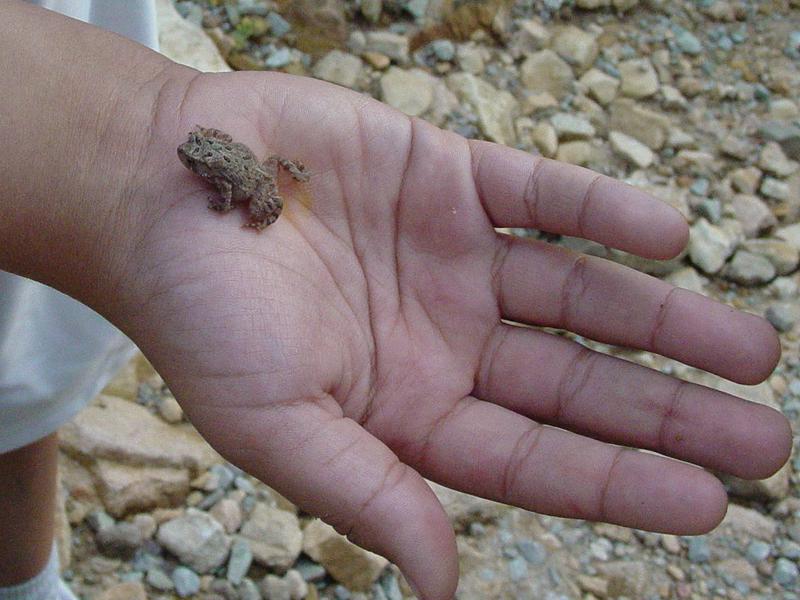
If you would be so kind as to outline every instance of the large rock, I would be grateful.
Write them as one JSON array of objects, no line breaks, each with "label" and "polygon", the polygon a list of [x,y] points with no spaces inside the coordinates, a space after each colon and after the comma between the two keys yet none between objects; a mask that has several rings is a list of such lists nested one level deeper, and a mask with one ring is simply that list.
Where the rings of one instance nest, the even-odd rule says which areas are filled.
[{"label": "large rock", "polygon": [[223,72],[231,70],[210,38],[206,36],[202,28],[187,21],[178,14],[171,0],[159,0],[156,4],[159,35],[159,51],[164,55],[174,61],[191,67],[203,72]]},{"label": "large rock", "polygon": [[222,460],[206,442],[194,430],[170,426],[148,412],[146,408],[119,398],[101,395],[72,421],[63,426],[60,431],[61,447],[68,454],[85,464],[91,464],[100,459],[107,459],[131,465],[180,468],[188,468],[192,473],[197,473]]},{"label": "large rock", "polygon": [[255,506],[241,528],[240,535],[249,541],[254,560],[264,566],[272,568],[285,569],[293,564],[301,552],[303,535],[301,531],[297,517],[291,513],[259,502]]},{"label": "large rock", "polygon": [[434,78],[424,71],[417,69],[407,71],[393,66],[387,73],[382,76],[380,83],[382,99],[386,103],[411,116],[419,116],[427,112],[433,103],[434,95]]},{"label": "large rock", "polygon": [[202,574],[210,572],[223,564],[228,556],[231,541],[225,533],[222,526],[207,513],[190,507],[185,514],[164,523],[160,526],[157,535],[158,542],[178,558],[185,565]]},{"label": "large rock", "polygon": [[491,140],[502,144],[513,145],[516,141],[516,135],[514,127],[514,119],[519,111],[519,104],[512,94],[506,91],[499,90],[490,84],[472,74],[466,73],[458,73],[447,77],[447,85],[461,100],[471,105],[477,114],[482,131]]},{"label": "large rock", "polygon": [[350,542],[331,527],[320,520],[314,520],[306,526],[303,532],[303,551],[315,561],[322,565],[333,578],[353,591],[368,591],[387,565],[388,561],[384,558],[361,548]]},{"label": "large rock", "polygon": [[101,459],[92,466],[91,470],[96,479],[99,493],[107,511],[117,517],[134,512],[148,511],[158,507],[178,506],[184,501],[189,491],[189,474],[186,469],[166,467],[134,466]]},{"label": "large rock", "polygon": [[553,50],[545,49],[530,56],[523,62],[520,68],[520,76],[523,84],[528,91],[535,92],[548,92],[559,100],[567,95],[571,90],[574,79],[574,74],[568,63],[559,57]]}]

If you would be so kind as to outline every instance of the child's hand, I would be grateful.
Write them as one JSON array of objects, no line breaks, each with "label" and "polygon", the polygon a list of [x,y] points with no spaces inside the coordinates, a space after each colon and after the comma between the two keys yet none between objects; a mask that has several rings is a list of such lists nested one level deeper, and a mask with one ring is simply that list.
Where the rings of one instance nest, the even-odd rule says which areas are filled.
[{"label": "child's hand", "polygon": [[[726,509],[725,491],[713,476],[685,463],[625,448],[639,447],[746,478],[766,477],[785,461],[792,441],[786,420],[776,411],[593,352],[540,330],[508,324],[503,320],[567,329],[603,342],[655,351],[743,383],[764,380],[777,361],[780,344],[768,323],[623,267],[543,243],[496,234],[494,226],[532,227],[591,239],[648,257],[667,258],[679,252],[687,240],[687,225],[677,212],[629,187],[586,171],[487,143],[467,141],[341,88],[288,75],[240,74],[200,76],[162,96],[140,189],[160,192],[145,218],[135,260],[110,316],[125,328],[163,375],[197,427],[223,455],[363,545],[394,560],[427,599],[451,597],[457,580],[456,550],[448,519],[422,476],[459,490],[546,513],[674,533],[701,533],[716,526]],[[242,228],[244,212],[220,216],[205,207],[216,191],[181,167],[174,150],[195,124],[222,129],[263,157],[274,153],[303,160],[314,174],[310,184],[290,185],[283,216],[261,234]]]},{"label": "child's hand", "polygon": [[[0,268],[39,279],[92,305],[125,330],[153,361],[199,430],[222,454],[365,546],[394,560],[427,600],[451,598],[458,578],[454,532],[423,476],[461,490],[542,512],[674,533],[701,533],[717,525],[725,510],[725,491],[715,478],[692,465],[625,448],[639,447],[744,477],[767,477],[787,459],[792,440],[786,419],[773,410],[592,352],[562,338],[506,321],[568,329],[598,340],[657,352],[748,384],[765,378],[778,360],[779,342],[768,323],[612,263],[580,256],[559,247],[497,234],[493,227],[530,227],[589,238],[645,256],[663,258],[677,254],[687,239],[687,225],[672,209],[608,178],[491,144],[468,142],[352,92],[313,80],[261,73],[198,75],[121,38],[17,1],[0,3],[0,181]],[[313,175],[310,183],[279,182],[289,201],[280,219],[261,233],[242,227],[243,212],[220,215],[205,206],[218,192],[182,166],[175,149],[196,125],[224,130],[263,159],[272,154],[305,161]]]}]

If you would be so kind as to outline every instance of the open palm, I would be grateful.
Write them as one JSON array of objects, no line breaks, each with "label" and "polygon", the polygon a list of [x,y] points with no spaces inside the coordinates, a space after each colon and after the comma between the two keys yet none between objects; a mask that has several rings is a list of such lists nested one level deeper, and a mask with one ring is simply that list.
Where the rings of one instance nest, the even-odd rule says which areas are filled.
[{"label": "open palm", "polygon": [[[686,241],[687,226],[676,212],[636,190],[586,171],[485,142],[468,142],[347,90],[307,79],[261,74],[198,75],[180,70],[173,90],[162,97],[139,189],[158,192],[158,203],[148,212],[114,320],[126,329],[163,375],[198,429],[223,455],[363,545],[394,560],[426,599],[451,597],[457,578],[455,541],[445,514],[422,477],[474,494],[542,512],[674,533],[700,533],[715,526],[725,511],[724,489],[711,475],[686,463],[629,449],[639,447],[745,477],[766,477],[786,459],[791,441],[786,421],[777,412],[594,352],[568,340],[516,323],[567,329],[600,341],[655,351],[743,383],[767,377],[780,351],[774,333],[766,322],[611,263],[538,242],[497,234],[494,227],[531,227],[591,239],[652,258],[674,256]],[[174,150],[195,125],[222,129],[264,157],[274,153],[303,160],[314,174],[309,185],[280,180],[288,203],[280,220],[260,234],[244,227],[245,213],[215,214],[204,206],[215,191],[182,167]]]}]

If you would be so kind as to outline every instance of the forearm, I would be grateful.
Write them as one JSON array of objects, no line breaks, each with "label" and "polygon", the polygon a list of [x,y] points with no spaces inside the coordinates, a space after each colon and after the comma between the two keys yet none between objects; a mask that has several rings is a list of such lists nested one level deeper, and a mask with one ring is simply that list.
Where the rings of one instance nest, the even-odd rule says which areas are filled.
[{"label": "forearm", "polygon": [[124,38],[18,1],[0,3],[0,141],[0,196],[4,210],[0,219],[0,268],[39,280],[93,303],[86,283],[92,280],[106,280],[136,241],[132,235],[146,208],[127,201],[142,184],[137,178],[147,148],[157,103],[162,100],[165,81],[177,67],[157,54]]}]

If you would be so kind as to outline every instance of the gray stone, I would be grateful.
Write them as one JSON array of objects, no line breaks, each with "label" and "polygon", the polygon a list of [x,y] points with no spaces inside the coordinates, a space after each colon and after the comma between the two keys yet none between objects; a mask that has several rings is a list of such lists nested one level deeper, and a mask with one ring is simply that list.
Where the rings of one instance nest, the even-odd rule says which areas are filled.
[{"label": "gray stone", "polygon": [[288,587],[291,600],[303,600],[308,595],[309,586],[298,571],[294,569],[290,569],[284,576],[283,579],[286,583]]},{"label": "gray stone", "polygon": [[286,66],[293,61],[293,57],[291,49],[285,47],[283,48],[278,48],[271,52],[265,61],[265,67],[272,69],[278,69]]},{"label": "gray stone", "polygon": [[325,568],[318,564],[302,558],[293,566],[302,576],[306,582],[314,582],[319,581],[325,578],[326,574]]},{"label": "gray stone", "polygon": [[448,62],[452,61],[455,56],[455,46],[451,40],[447,39],[439,39],[430,43],[431,50],[439,61]]},{"label": "gray stone", "polygon": [[766,172],[778,177],[783,178],[787,177],[797,171],[800,166],[796,161],[789,160],[786,156],[781,147],[777,142],[768,142],[762,149],[759,159],[758,166]]},{"label": "gray stone", "polygon": [[257,502],[240,531],[241,536],[248,540],[255,561],[263,566],[284,569],[290,567],[295,561],[300,553],[302,545],[302,534],[297,517],[292,513],[270,506],[261,502]]},{"label": "gray stone", "polygon": [[350,88],[354,87],[363,65],[363,63],[360,58],[351,54],[337,50],[332,50],[321,59],[315,66],[313,70],[313,75],[318,78],[323,80]]},{"label": "gray stone", "polygon": [[565,142],[559,145],[556,155],[556,159],[560,161],[580,166],[585,166],[591,163],[597,155],[594,148],[590,142],[579,140],[577,141]]},{"label": "gray stone", "polygon": [[484,53],[482,48],[472,43],[458,45],[456,52],[456,59],[459,67],[463,72],[479,75],[483,72],[485,68]]},{"label": "gray stone", "polygon": [[517,542],[516,547],[524,559],[532,565],[542,565],[546,561],[548,553],[545,547],[540,543],[534,540],[527,539],[523,539]]},{"label": "gray stone", "polygon": [[363,16],[369,21],[373,23],[377,23],[381,15],[383,7],[383,0],[361,0],[360,10]]},{"label": "gray stone", "polygon": [[688,557],[691,562],[696,563],[704,563],[709,561],[711,557],[711,549],[705,536],[689,537],[687,541],[688,551]]},{"label": "gray stone", "polygon": [[334,579],[355,591],[368,591],[389,562],[385,558],[367,551],[351,543],[343,536],[337,533],[333,528],[319,520],[314,520],[306,526],[303,532],[303,551],[314,560],[325,567],[328,572]]},{"label": "gray stone", "polygon": [[758,197],[744,194],[736,194],[731,201],[731,207],[742,226],[744,234],[748,238],[757,237],[759,234],[775,225],[777,221],[770,208],[761,200]]},{"label": "gray stone", "polygon": [[250,567],[253,559],[253,555],[251,550],[249,541],[241,538],[235,538],[232,544],[228,561],[226,579],[236,586],[242,582]]},{"label": "gray stone", "polygon": [[[731,502],[722,524],[725,529],[729,529],[734,534],[746,538],[753,538],[767,542],[771,542],[775,538],[778,527],[775,520],[752,509]],[[726,382],[725,387],[717,389],[737,395],[753,401],[752,397],[748,398],[743,394],[737,392],[748,388],[740,385],[733,387]]]},{"label": "gray stone", "polygon": [[795,271],[800,263],[800,253],[797,248],[792,245],[788,242],[778,239],[770,238],[760,238],[756,239],[747,240],[741,244],[741,248],[751,253],[763,256],[772,263],[775,268],[778,275],[786,275]]},{"label": "gray stone", "polygon": [[595,36],[574,26],[567,26],[560,30],[553,39],[552,48],[557,53],[566,61],[575,67],[578,72],[584,72],[594,63],[599,51],[599,48]]},{"label": "gray stone", "polygon": [[686,29],[681,27],[677,27],[675,33],[675,40],[676,44],[681,51],[687,54],[696,55],[703,53],[703,45],[693,33]]},{"label": "gray stone", "polygon": [[411,116],[419,116],[425,113],[431,106],[433,102],[433,78],[427,73],[419,69],[407,71],[396,67],[391,67],[382,77],[380,82],[382,98],[386,103]]},{"label": "gray stone", "polygon": [[558,136],[554,127],[550,123],[542,122],[535,126],[531,132],[532,141],[543,156],[550,158],[554,157],[558,149]]},{"label": "gray stone", "polygon": [[602,105],[607,105],[614,100],[619,89],[620,83],[619,79],[613,77],[598,69],[594,68],[588,71],[581,77],[580,82],[588,88],[590,96]]},{"label": "gray stone", "polygon": [[158,568],[152,568],[148,570],[145,580],[148,584],[158,590],[163,591],[169,591],[174,589],[174,583],[170,577],[162,570]]},{"label": "gray stone", "polygon": [[570,141],[578,139],[590,139],[595,136],[595,129],[588,120],[577,115],[569,113],[557,113],[551,117],[550,121],[553,126],[560,141]]},{"label": "gray stone", "polygon": [[689,247],[689,255],[692,262],[706,273],[713,274],[719,272],[736,247],[738,241],[730,236],[723,228],[713,225],[701,218],[692,226]]},{"label": "gray stone", "polygon": [[469,104],[477,114],[482,131],[490,140],[507,145],[513,145],[516,140],[516,133],[514,127],[514,119],[519,111],[519,105],[513,95],[506,91],[499,90],[483,80],[469,73],[457,73],[447,77],[447,86],[463,101]]},{"label": "gray stone", "polygon": [[609,133],[609,141],[612,148],[616,153],[637,167],[642,168],[648,168],[654,161],[655,157],[652,151],[647,146],[636,139],[618,131],[613,131]]},{"label": "gray stone", "polygon": [[99,549],[107,556],[126,559],[130,559],[138,548],[141,546],[144,540],[141,529],[136,525],[130,522],[119,522],[98,531],[96,537]]},{"label": "gray stone", "polygon": [[734,170],[729,175],[732,187],[735,191],[752,195],[756,193],[758,189],[761,180],[762,174],[761,170],[756,167],[747,167]]},{"label": "gray stone", "polygon": [[799,575],[797,565],[788,559],[781,557],[776,561],[773,573],[773,578],[775,582],[784,587],[789,588],[797,584]]},{"label": "gray stone", "polygon": [[746,286],[757,285],[767,283],[776,277],[776,272],[775,267],[763,256],[750,253],[745,250],[738,250],[731,261],[727,266],[723,274],[727,279]]},{"label": "gray stone", "polygon": [[673,272],[665,278],[671,285],[692,291],[699,294],[705,294],[705,289],[704,280],[693,267],[686,267]]},{"label": "gray stone", "polygon": [[270,600],[291,600],[291,595],[289,585],[286,581],[276,575],[268,574],[262,581],[260,586],[263,596]]},{"label": "gray stone", "polygon": [[653,150],[659,150],[664,146],[671,128],[671,123],[669,118],[659,113],[641,106],[629,98],[618,98],[609,107],[610,112],[609,129],[618,131],[636,139],[643,143]]},{"label": "gray stone", "polygon": [[201,584],[199,576],[192,570],[182,566],[178,566],[172,573],[172,580],[174,584],[177,595],[182,598],[190,597],[198,593]]},{"label": "gray stone", "polygon": [[157,537],[158,542],[181,560],[181,562],[201,574],[207,573],[223,564],[228,556],[230,540],[226,535],[222,526],[208,514],[193,508],[189,508],[184,515],[163,523],[158,530]]},{"label": "gray stone", "polygon": [[788,121],[768,121],[759,128],[759,132],[762,137],[768,140],[774,141],[779,143],[788,157],[795,160],[800,160],[800,126]]},{"label": "gray stone", "polygon": [[101,531],[112,527],[115,523],[114,519],[103,510],[101,508],[90,512],[86,518],[86,522],[95,533],[99,533]]},{"label": "gray stone", "polygon": [[256,584],[250,579],[245,578],[240,585],[238,589],[238,600],[262,600],[262,596]]},{"label": "gray stone", "polygon": [[645,58],[627,60],[620,63],[619,68],[621,79],[621,83],[620,92],[624,95],[636,99],[645,98],[653,95],[659,90],[659,82],[658,77],[652,64],[649,59]]},{"label": "gray stone", "polygon": [[798,308],[795,303],[789,302],[783,302],[770,305],[767,309],[765,315],[767,319],[775,328],[778,332],[787,332],[792,330],[798,319]]},{"label": "gray stone", "polygon": [[526,89],[531,92],[547,92],[559,100],[567,95],[571,90],[574,79],[574,74],[570,66],[553,51],[549,49],[545,49],[529,56],[520,67],[520,74],[521,80]]},{"label": "gray stone", "polygon": [[786,182],[768,176],[763,179],[760,189],[760,193],[766,197],[781,201],[785,201],[789,199],[791,194],[791,188]]},{"label": "gray stone", "polygon": [[746,558],[752,563],[756,564],[764,561],[770,556],[772,547],[768,543],[758,540],[754,540],[749,543],[746,550]]},{"label": "gray stone", "polygon": [[409,59],[409,40],[406,36],[397,34],[389,31],[371,31],[366,33],[366,50],[372,52],[383,54],[399,64],[406,64]]},{"label": "gray stone", "polygon": [[775,232],[775,236],[786,241],[799,250],[800,250],[800,222],[777,229]]},{"label": "gray stone", "polygon": [[267,20],[270,25],[270,33],[274,36],[280,38],[284,36],[291,31],[291,24],[278,13],[274,11],[270,11],[267,16]]}]

